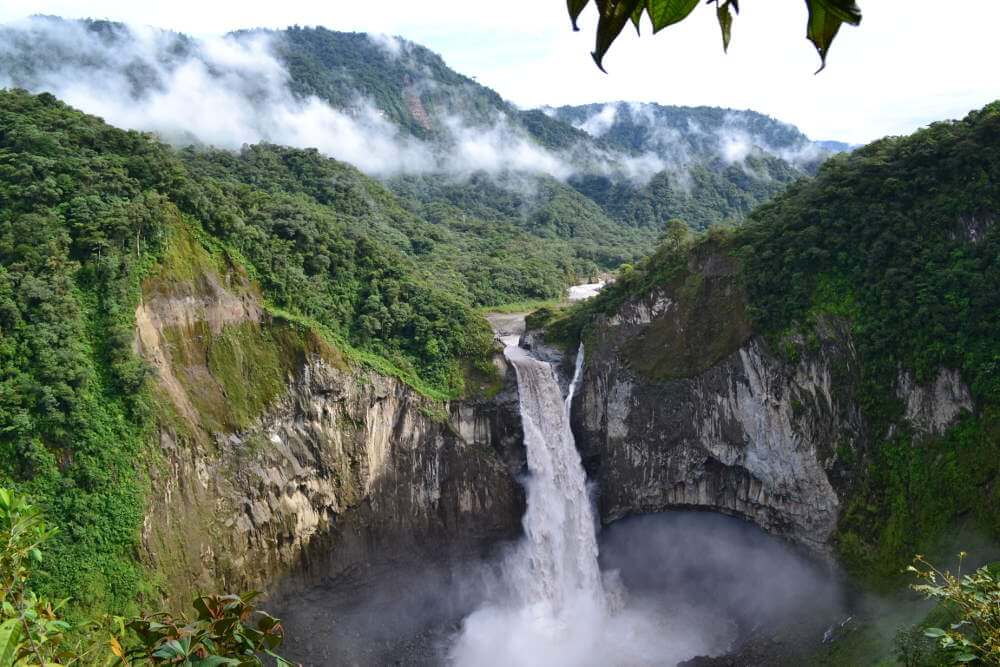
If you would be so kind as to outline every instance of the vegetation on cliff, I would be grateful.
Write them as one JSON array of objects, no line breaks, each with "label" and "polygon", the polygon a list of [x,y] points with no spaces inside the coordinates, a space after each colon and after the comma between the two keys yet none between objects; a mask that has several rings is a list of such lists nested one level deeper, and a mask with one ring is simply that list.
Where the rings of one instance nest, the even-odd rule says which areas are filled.
[{"label": "vegetation on cliff", "polygon": [[[368,361],[438,397],[460,395],[469,371],[492,374],[493,341],[489,327],[460,294],[449,293],[446,281],[435,284],[375,229],[392,230],[393,219],[362,196],[369,190],[392,202],[391,194],[349,169],[354,184],[325,193],[325,201],[304,193],[305,186],[281,188],[276,183],[283,170],[257,188],[241,181],[251,157],[235,158],[229,175],[222,155],[182,155],[140,133],[121,131],[69,108],[50,96],[0,91],[0,479],[34,496],[60,530],[50,544],[52,558],[36,576],[37,588],[99,608],[124,611],[142,594],[151,594],[149,578],[137,559],[146,483],[138,469],[158,405],[146,388],[151,369],[133,353],[134,319],[145,280],[161,275],[163,265],[183,274],[197,250],[178,241],[187,238],[222,265],[242,267],[262,291],[265,303],[283,318],[311,328],[361,361]],[[250,395],[236,417],[245,421],[262,404]],[[225,344],[213,358],[225,381]],[[259,159],[279,161],[279,152],[261,148]],[[241,353],[248,349],[229,338],[230,348]]]},{"label": "vegetation on cliff", "polygon": [[[855,572],[877,579],[896,577],[915,552],[929,552],[959,526],[1000,537],[1000,337],[1000,225],[996,224],[1000,201],[1000,104],[992,104],[961,121],[937,123],[909,137],[882,140],[824,163],[815,180],[799,182],[772,202],[757,209],[745,225],[689,240],[677,226],[654,255],[623,274],[597,298],[550,320],[551,335],[568,341],[585,335],[601,315],[612,315],[621,304],[665,288],[682,308],[696,303],[699,258],[713,254],[738,263],[742,295],[728,301],[730,309],[745,311],[755,333],[766,337],[775,352],[795,362],[795,355],[808,352],[819,315],[832,315],[847,320],[862,368],[858,391],[869,426],[869,445],[856,451],[846,447],[835,453],[836,463],[850,468],[852,481],[836,537],[840,555]],[[969,387],[975,408],[943,435],[916,434],[903,420],[905,405],[899,394],[900,377],[909,372],[918,384],[932,384],[942,369],[956,369]],[[632,355],[639,367],[659,354],[647,348]],[[789,343],[794,335],[805,341],[803,350]]]}]

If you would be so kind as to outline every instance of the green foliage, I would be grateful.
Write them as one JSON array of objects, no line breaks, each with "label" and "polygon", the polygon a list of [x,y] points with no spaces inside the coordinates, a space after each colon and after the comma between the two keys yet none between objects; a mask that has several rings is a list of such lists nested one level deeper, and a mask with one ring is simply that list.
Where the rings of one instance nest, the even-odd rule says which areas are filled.
[{"label": "green foliage", "polygon": [[900,628],[894,636],[894,652],[897,662],[904,667],[944,667],[951,664],[951,660],[939,660],[938,651],[935,641],[926,636],[923,629],[916,626]]},{"label": "green foliage", "polygon": [[197,616],[190,620],[164,613],[140,616],[129,621],[126,627],[138,638],[138,643],[126,652],[127,661],[155,665],[171,665],[176,664],[209,667],[224,665],[247,667],[263,665],[262,655],[273,657],[279,665],[291,665],[273,652],[283,642],[283,627],[278,619],[256,608],[251,602],[261,594],[253,592],[242,595],[204,595],[196,597],[193,604]]},{"label": "green foliage", "polygon": [[[89,607],[125,613],[148,587],[148,576],[137,559],[146,485],[141,463],[152,428],[153,400],[145,382],[150,370],[133,353],[134,316],[144,282],[167,264],[181,282],[204,275],[204,262],[220,266],[244,264],[272,307],[309,323],[360,358],[440,398],[461,395],[469,368],[491,377],[493,340],[487,323],[447,281],[435,280],[393,245],[413,219],[386,190],[348,167],[319,159],[313,153],[260,147],[237,157],[220,153],[178,153],[139,133],[121,131],[63,105],[49,95],[30,96],[22,91],[0,91],[0,480],[34,496],[61,531],[51,540],[51,565],[35,575],[38,593],[63,595]],[[241,339],[244,332],[226,331],[209,358],[236,398],[237,422],[244,423],[275,393],[283,361]],[[259,364],[272,371],[247,383],[247,365]],[[175,243],[181,229],[197,240]]]},{"label": "green foliage", "polygon": [[99,607],[123,611],[137,595],[145,575],[135,559],[143,511],[143,483],[133,466],[142,448],[148,406],[140,389],[147,371],[132,355],[132,320],[140,277],[163,244],[163,227],[174,213],[157,190],[178,173],[157,145],[137,133],[114,130],[97,120],[68,110],[49,96],[9,92],[0,96],[0,479],[32,494],[60,529],[50,544],[51,563],[35,576],[39,594],[69,596]]},{"label": "green foliage", "polygon": [[641,256],[655,236],[655,228],[634,228],[612,218],[584,194],[552,178],[517,175],[489,176],[482,173],[461,181],[435,176],[395,178],[389,184],[409,210],[433,226],[412,234],[411,238],[429,238],[432,244],[416,258],[422,264],[439,276],[456,275],[474,305],[494,306],[512,302],[559,299],[567,285]]},{"label": "green foliage", "polygon": [[793,186],[786,195],[756,211],[741,234],[754,319],[765,333],[778,333],[805,316],[826,289],[822,281],[835,283],[841,292],[853,295],[856,333],[869,377],[880,393],[889,397],[900,367],[913,369],[919,381],[929,380],[941,367],[960,369],[979,399],[1000,399],[1000,367],[995,332],[1000,324],[1000,294],[992,287],[1000,281],[1000,234],[992,221],[1000,205],[1000,193],[995,186],[1000,176],[1000,161],[993,150],[1000,127],[1000,105],[991,105],[958,123],[938,123],[908,138],[877,141],[854,154],[830,159],[814,181]]},{"label": "green foliage", "polygon": [[870,452],[861,483],[844,509],[837,537],[837,551],[848,568],[873,582],[898,580],[896,574],[913,552],[935,550],[941,539],[954,530],[959,519],[985,534],[1000,535],[1000,498],[993,487],[1000,474],[1000,461],[995,450],[1000,435],[995,408],[989,407],[979,416],[968,415],[943,436],[923,440],[916,446],[904,435],[883,441]]},{"label": "green foliage", "polygon": [[448,269],[439,275],[421,266],[412,241],[429,227],[402,208],[390,192],[345,164],[321,157],[316,151],[264,146],[247,147],[241,154],[188,150],[182,154],[193,178],[177,196],[182,210],[201,219],[207,233],[240,255],[272,304],[317,321],[342,341],[384,357],[407,374],[415,375],[444,395],[455,396],[462,393],[461,359],[482,365],[491,351],[492,337],[487,324],[470,309],[458,279]]},{"label": "green foliage", "polygon": [[807,4],[809,13],[807,27],[807,38],[812,42],[821,58],[821,70],[825,67],[827,53],[842,24],[859,25],[861,20],[861,13],[854,0],[808,0]]},{"label": "green foliage", "polygon": [[[599,15],[595,49],[592,55],[598,67],[604,72],[602,61],[605,55],[626,24],[631,20],[638,32],[643,14],[648,16],[652,24],[654,34],[666,27],[685,20],[698,4],[697,0],[595,0]],[[861,13],[854,0],[807,0],[809,15],[807,26],[807,37],[815,46],[824,66],[828,50],[842,23],[860,25]],[[722,32],[723,47],[726,51],[729,45],[734,12],[739,13],[739,0],[714,0],[719,24]],[[568,9],[575,31],[577,19],[589,2],[585,0],[568,0]]]},{"label": "green foliage", "polygon": [[0,664],[21,667],[140,664],[220,665],[263,666],[262,656],[266,654],[282,665],[289,664],[274,653],[283,641],[283,629],[279,620],[255,608],[251,603],[259,594],[198,596],[193,603],[196,615],[192,621],[165,613],[143,614],[129,620],[119,617],[100,617],[74,626],[63,618],[61,611],[68,600],[54,602],[38,595],[30,588],[43,561],[43,550],[57,532],[46,524],[39,509],[30,504],[25,496],[0,486]]},{"label": "green foliage", "polygon": [[[583,194],[601,206],[606,215],[629,228],[659,232],[670,219],[682,219],[694,230],[704,230],[714,224],[733,219],[742,220],[755,206],[768,200],[802,174],[780,160],[766,156],[749,156],[743,165],[695,165],[677,175],[666,170],[658,173],[646,184],[639,186],[627,180],[615,181],[603,176],[583,176],[572,179],[571,184]],[[752,178],[745,169],[751,168],[754,163],[771,165],[776,178]]]},{"label": "green foliage", "polygon": [[27,587],[31,571],[43,561],[41,547],[56,532],[45,524],[38,509],[34,507],[22,496],[0,486],[0,664],[7,665],[47,664],[56,662],[69,624],[59,618],[57,612],[63,602],[52,602],[43,597],[39,597]]},{"label": "green foliage", "polygon": [[991,665],[1000,665],[1000,577],[988,567],[981,567],[971,574],[962,574],[961,563],[967,554],[961,553],[958,573],[939,570],[920,555],[916,557],[913,564],[908,569],[921,583],[913,585],[913,589],[931,599],[939,601],[956,614],[958,620],[945,628],[928,627],[923,631],[925,636],[935,640],[954,664],[976,663]]},{"label": "green foliage", "polygon": [[[993,222],[1000,207],[1000,165],[995,147],[1000,136],[1000,106],[993,104],[957,123],[938,123],[910,137],[877,142],[851,155],[829,159],[813,182],[804,182],[752,214],[750,223],[737,233],[755,328],[777,341],[786,330],[811,321],[818,311],[849,317],[862,366],[861,397],[875,442],[855,472],[863,481],[853,492],[838,531],[840,552],[855,569],[887,577],[914,552],[931,549],[958,517],[969,517],[990,534],[1000,534],[1000,507],[996,499],[998,423],[996,406],[1000,400],[1000,292],[1000,232]],[[934,380],[942,368],[957,369],[971,387],[978,411],[944,436],[915,445],[907,433],[887,437],[890,425],[899,422],[903,408],[895,398],[899,372],[908,369],[921,384]]]}]

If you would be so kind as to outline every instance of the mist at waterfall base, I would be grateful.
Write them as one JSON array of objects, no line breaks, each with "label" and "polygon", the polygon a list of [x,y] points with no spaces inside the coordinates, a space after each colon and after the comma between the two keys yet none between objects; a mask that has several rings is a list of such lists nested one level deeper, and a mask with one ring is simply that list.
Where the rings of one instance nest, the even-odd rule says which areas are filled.
[{"label": "mist at waterfall base", "polygon": [[778,539],[739,519],[705,512],[681,511],[626,518],[606,528],[600,535],[601,568],[624,607],[608,612],[595,608],[584,599],[567,605],[559,616],[549,615],[547,610],[520,608],[501,596],[486,603],[463,621],[462,629],[444,662],[463,667],[513,665],[525,666],[670,665],[698,656],[723,654],[736,647],[743,636],[808,623],[817,644],[821,641],[824,629],[844,616],[841,588],[822,569]]},{"label": "mist at waterfall base", "polygon": [[605,617],[581,605],[591,615],[578,615],[569,607],[562,627],[519,608],[503,576],[506,558],[473,562],[395,562],[309,590],[279,612],[288,634],[284,656],[307,665],[506,665],[603,665],[608,666],[671,665],[698,655],[725,653],[747,633],[772,631],[808,621],[810,635],[818,644],[827,626],[842,619],[840,588],[821,569],[780,540],[739,519],[706,512],[676,511],[624,518],[599,532],[601,571],[615,571],[626,592],[623,610]]}]

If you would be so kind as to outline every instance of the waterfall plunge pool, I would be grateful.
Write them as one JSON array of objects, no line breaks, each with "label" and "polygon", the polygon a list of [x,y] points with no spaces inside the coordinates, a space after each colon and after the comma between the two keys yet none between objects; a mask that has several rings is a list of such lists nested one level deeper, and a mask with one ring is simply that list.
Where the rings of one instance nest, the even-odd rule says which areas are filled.
[{"label": "waterfall plunge pool", "polygon": [[[845,618],[843,590],[824,568],[785,543],[743,520],[718,514],[685,510],[629,517],[605,527],[598,535],[601,572],[615,572],[624,590],[624,610],[605,619],[576,618],[566,627],[547,625],[543,614],[535,627],[529,617],[518,619],[527,625],[505,624],[512,641],[542,638],[558,647],[560,641],[577,642],[581,634],[597,632],[624,642],[630,656],[646,650],[650,661],[619,662],[605,653],[592,655],[594,662],[570,662],[578,656],[569,649],[553,662],[541,651],[523,667],[600,664],[607,667],[675,664],[702,655],[726,653],[745,638],[787,628],[818,644],[826,628]],[[287,657],[307,665],[377,667],[388,665],[448,666],[468,616],[484,609],[492,609],[510,593],[502,578],[506,552],[493,559],[449,562],[392,562],[306,590],[281,610],[287,633]],[[637,644],[653,628],[655,643]],[[492,620],[505,623],[510,620],[494,616]]]}]

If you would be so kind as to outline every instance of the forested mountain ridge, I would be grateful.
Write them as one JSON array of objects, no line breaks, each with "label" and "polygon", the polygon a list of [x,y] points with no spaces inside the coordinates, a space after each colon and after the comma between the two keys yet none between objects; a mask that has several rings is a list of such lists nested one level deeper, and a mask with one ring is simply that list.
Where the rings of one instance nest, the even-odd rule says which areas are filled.
[{"label": "forested mountain ridge", "polygon": [[1000,226],[996,222],[1000,201],[1000,103],[994,103],[960,121],[935,123],[911,136],[881,140],[826,161],[812,180],[800,182],[751,214],[747,223],[733,231],[694,236],[674,226],[659,250],[591,301],[549,322],[550,335],[573,344],[582,336],[595,356],[609,355],[624,367],[619,383],[635,382],[656,397],[685,383],[697,383],[752,359],[770,405],[784,406],[767,425],[768,437],[780,442],[782,424],[789,425],[797,446],[811,448],[841,510],[820,504],[839,558],[862,578],[894,580],[913,555],[950,547],[957,533],[1000,536],[1000,338]]},{"label": "forested mountain ridge", "polygon": [[[450,143],[456,122],[490,130],[500,124],[523,140],[526,135],[567,163],[561,168],[570,174],[567,183],[586,197],[593,199],[613,221],[660,230],[667,220],[678,217],[699,230],[725,220],[742,218],[750,209],[805,173],[811,173],[831,151],[811,142],[796,128],[755,112],[706,107],[698,108],[667,107],[651,104],[615,103],[521,111],[490,89],[450,70],[438,55],[423,47],[398,38],[294,27],[279,34],[280,52],[292,76],[292,88],[303,94],[317,94],[338,106],[350,105],[361,93],[409,133]],[[424,201],[428,195],[410,184],[404,189]]]},{"label": "forested mountain ridge", "polygon": [[[587,109],[520,110],[490,89],[450,69],[436,53],[401,38],[300,27],[283,30],[244,30],[223,38],[199,40],[181,34],[102,21],[69,21],[53,17],[37,17],[19,24],[0,27],[0,84],[51,93],[118,126],[155,131],[174,145],[192,144],[239,150],[242,145],[262,142],[316,149],[384,180],[416,215],[446,221],[441,232],[461,239],[461,244],[476,245],[487,235],[498,259],[522,255],[523,241],[503,243],[501,237],[538,241],[535,267],[521,272],[529,286],[489,295],[477,288],[478,303],[554,297],[567,283],[642,257],[670,219],[679,218],[697,229],[736,220],[809,170],[780,151],[805,140],[795,129],[754,113],[704,109],[698,113],[741,128],[738,145],[695,137],[718,128],[679,124],[673,153],[663,143],[623,142],[617,129],[604,137],[574,126]],[[662,114],[664,108],[642,106],[642,113]]]},{"label": "forested mountain ridge", "polygon": [[547,107],[542,110],[550,117],[565,122],[611,146],[637,154],[652,151],[671,163],[706,162],[721,158],[736,161],[753,148],[782,159],[814,172],[817,159],[824,157],[826,152],[793,126],[752,110],[741,111],[716,107],[690,107],[621,101],[572,106]]},{"label": "forested mountain ridge", "polygon": [[340,108],[346,108],[356,103],[359,96],[368,99],[393,122],[412,134],[424,138],[444,138],[447,134],[446,119],[456,117],[470,125],[487,127],[493,125],[497,114],[517,115],[517,110],[492,90],[449,68],[438,54],[422,46],[398,37],[332,31],[321,27],[313,28],[295,26],[282,31],[263,31],[276,38],[275,51],[288,69],[292,90],[302,96],[315,95]]}]

